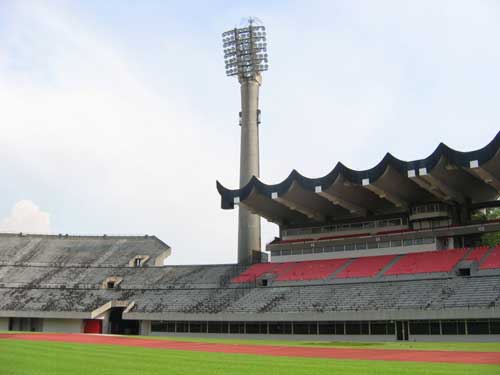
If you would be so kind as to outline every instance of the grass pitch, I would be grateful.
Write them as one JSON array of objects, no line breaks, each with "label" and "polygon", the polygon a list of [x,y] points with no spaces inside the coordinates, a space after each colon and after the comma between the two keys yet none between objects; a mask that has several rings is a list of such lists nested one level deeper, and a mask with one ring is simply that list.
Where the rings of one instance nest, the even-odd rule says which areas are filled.
[{"label": "grass pitch", "polygon": [[500,366],[400,362],[298,358],[197,352],[103,345],[7,340],[0,340],[0,374],[5,375],[52,375],[67,374],[82,375],[97,374],[101,375],[194,374],[213,375],[238,374],[284,374],[288,375],[311,374],[317,375],[328,374],[343,374],[347,375],[378,374],[389,375],[393,374],[486,375],[500,374]]}]

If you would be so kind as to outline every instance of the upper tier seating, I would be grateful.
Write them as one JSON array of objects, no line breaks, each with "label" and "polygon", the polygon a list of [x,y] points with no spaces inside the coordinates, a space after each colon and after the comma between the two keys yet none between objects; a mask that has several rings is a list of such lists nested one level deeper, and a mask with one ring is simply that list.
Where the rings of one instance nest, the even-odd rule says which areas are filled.
[{"label": "upper tier seating", "polygon": [[145,265],[154,265],[156,258],[164,255],[169,247],[153,236],[144,237],[78,236],[25,235],[7,234],[0,234],[0,264],[49,265],[57,265],[92,266],[96,267],[105,266],[125,266],[137,255],[150,256]]},{"label": "upper tier seating", "polygon": [[355,278],[374,277],[386,266],[394,259],[396,258],[396,255],[388,255],[384,256],[373,256],[358,258],[356,259],[345,268],[341,271],[334,277],[338,278]]},{"label": "upper tier seating", "polygon": [[240,283],[255,282],[256,279],[261,276],[268,273],[279,275],[284,271],[289,268],[292,264],[291,262],[287,262],[283,263],[262,263],[253,265],[241,274],[231,280],[234,283]]},{"label": "upper tier seating", "polygon": [[474,261],[479,262],[489,250],[490,248],[487,246],[481,246],[473,249],[469,254],[466,259],[468,261]]},{"label": "upper tier seating", "polygon": [[[253,265],[244,272],[230,281],[234,283],[241,283],[254,282],[258,278],[266,274],[272,274],[276,276],[276,281],[322,280],[333,274],[351,259],[328,259],[326,260],[315,260],[279,263],[263,263]],[[469,249],[462,248],[458,249],[443,250],[404,254],[383,274],[387,276],[411,274],[445,272],[450,272],[465,255]],[[394,260],[398,255],[381,255],[356,258],[343,269],[336,274],[333,279],[360,278],[374,277]],[[478,247],[469,254],[467,260],[481,259],[489,248]],[[488,266],[488,268],[500,268],[499,265]],[[492,264],[498,264],[499,260]]]},{"label": "upper tier seating", "polygon": [[461,248],[460,249],[442,250],[407,254],[401,257],[389,270],[385,272],[385,276],[396,275],[443,272],[450,272],[457,263],[465,256],[467,249]]},{"label": "upper tier seating", "polygon": [[329,260],[318,260],[297,262],[293,263],[288,269],[280,274],[276,279],[276,281],[312,280],[324,279],[332,274],[350,259],[331,259]]},{"label": "upper tier seating", "polygon": [[480,270],[487,269],[496,269],[500,268],[500,245],[497,245],[483,262],[480,266]]}]

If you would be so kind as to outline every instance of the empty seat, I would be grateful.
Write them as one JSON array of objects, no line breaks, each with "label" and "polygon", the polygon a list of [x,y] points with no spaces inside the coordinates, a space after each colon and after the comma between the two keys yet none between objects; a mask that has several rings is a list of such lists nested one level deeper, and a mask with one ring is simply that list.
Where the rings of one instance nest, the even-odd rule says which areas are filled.
[{"label": "empty seat", "polygon": [[276,279],[278,281],[309,280],[313,280],[324,279],[333,273],[349,260],[347,259],[331,259],[327,260],[323,260],[305,261],[293,263],[287,270],[279,275]]},{"label": "empty seat", "polygon": [[241,274],[231,280],[234,283],[242,283],[253,282],[259,277],[267,273],[279,275],[287,269],[293,263],[287,262],[283,263],[262,263],[253,265]]},{"label": "empty seat", "polygon": [[487,257],[480,266],[480,270],[487,269],[495,269],[500,268],[500,245],[497,245]]},{"label": "empty seat", "polygon": [[374,256],[364,257],[356,259],[344,269],[338,273],[335,277],[338,278],[352,278],[373,277],[377,275],[380,271],[394,259],[395,259],[396,255],[386,255],[384,256]]},{"label": "empty seat", "polygon": [[412,274],[425,273],[446,272],[450,272],[453,268],[464,256],[467,250],[468,249],[460,248],[461,249],[442,250],[407,254],[401,257],[389,270],[385,272],[385,275],[393,275]]},{"label": "empty seat", "polygon": [[475,261],[479,262],[484,256],[487,252],[488,252],[489,248],[488,246],[481,246],[473,249],[471,253],[467,256],[466,260],[469,261]]}]

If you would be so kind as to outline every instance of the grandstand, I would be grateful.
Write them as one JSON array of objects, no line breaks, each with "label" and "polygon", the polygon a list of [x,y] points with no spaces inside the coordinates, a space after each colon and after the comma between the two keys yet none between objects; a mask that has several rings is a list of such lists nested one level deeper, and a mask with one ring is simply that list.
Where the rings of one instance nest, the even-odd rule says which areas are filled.
[{"label": "grandstand", "polygon": [[281,235],[266,246],[272,262],[249,264],[196,265],[177,266],[165,264],[171,248],[154,236],[91,236],[0,234],[0,330],[45,331],[156,335],[200,335],[303,338],[319,340],[400,340],[485,341],[500,340],[500,246],[484,245],[482,235],[500,231],[500,220],[477,219],[473,212],[499,206],[500,174],[500,133],[488,146],[472,152],[457,152],[441,144],[429,158],[411,162],[402,162],[389,155],[373,169],[357,172],[340,165],[324,178],[309,179],[294,172],[281,184],[266,185],[254,178],[239,190],[229,190],[218,184],[223,208],[230,209],[239,204],[277,224]]}]

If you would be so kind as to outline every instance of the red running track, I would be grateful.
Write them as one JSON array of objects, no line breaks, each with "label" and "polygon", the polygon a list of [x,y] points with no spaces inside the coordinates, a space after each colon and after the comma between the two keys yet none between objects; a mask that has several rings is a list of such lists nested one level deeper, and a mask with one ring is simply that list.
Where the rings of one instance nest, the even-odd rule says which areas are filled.
[{"label": "red running track", "polygon": [[281,346],[204,343],[175,341],[158,339],[136,338],[118,336],[75,334],[40,334],[0,334],[0,339],[61,342],[70,343],[101,344],[162,349],[192,351],[218,353],[230,353],[275,356],[320,358],[364,360],[406,361],[417,362],[429,362],[475,364],[489,364],[500,365],[500,353],[489,352],[439,351],[408,350],[357,349],[345,348],[329,348],[313,347],[315,348]]}]

